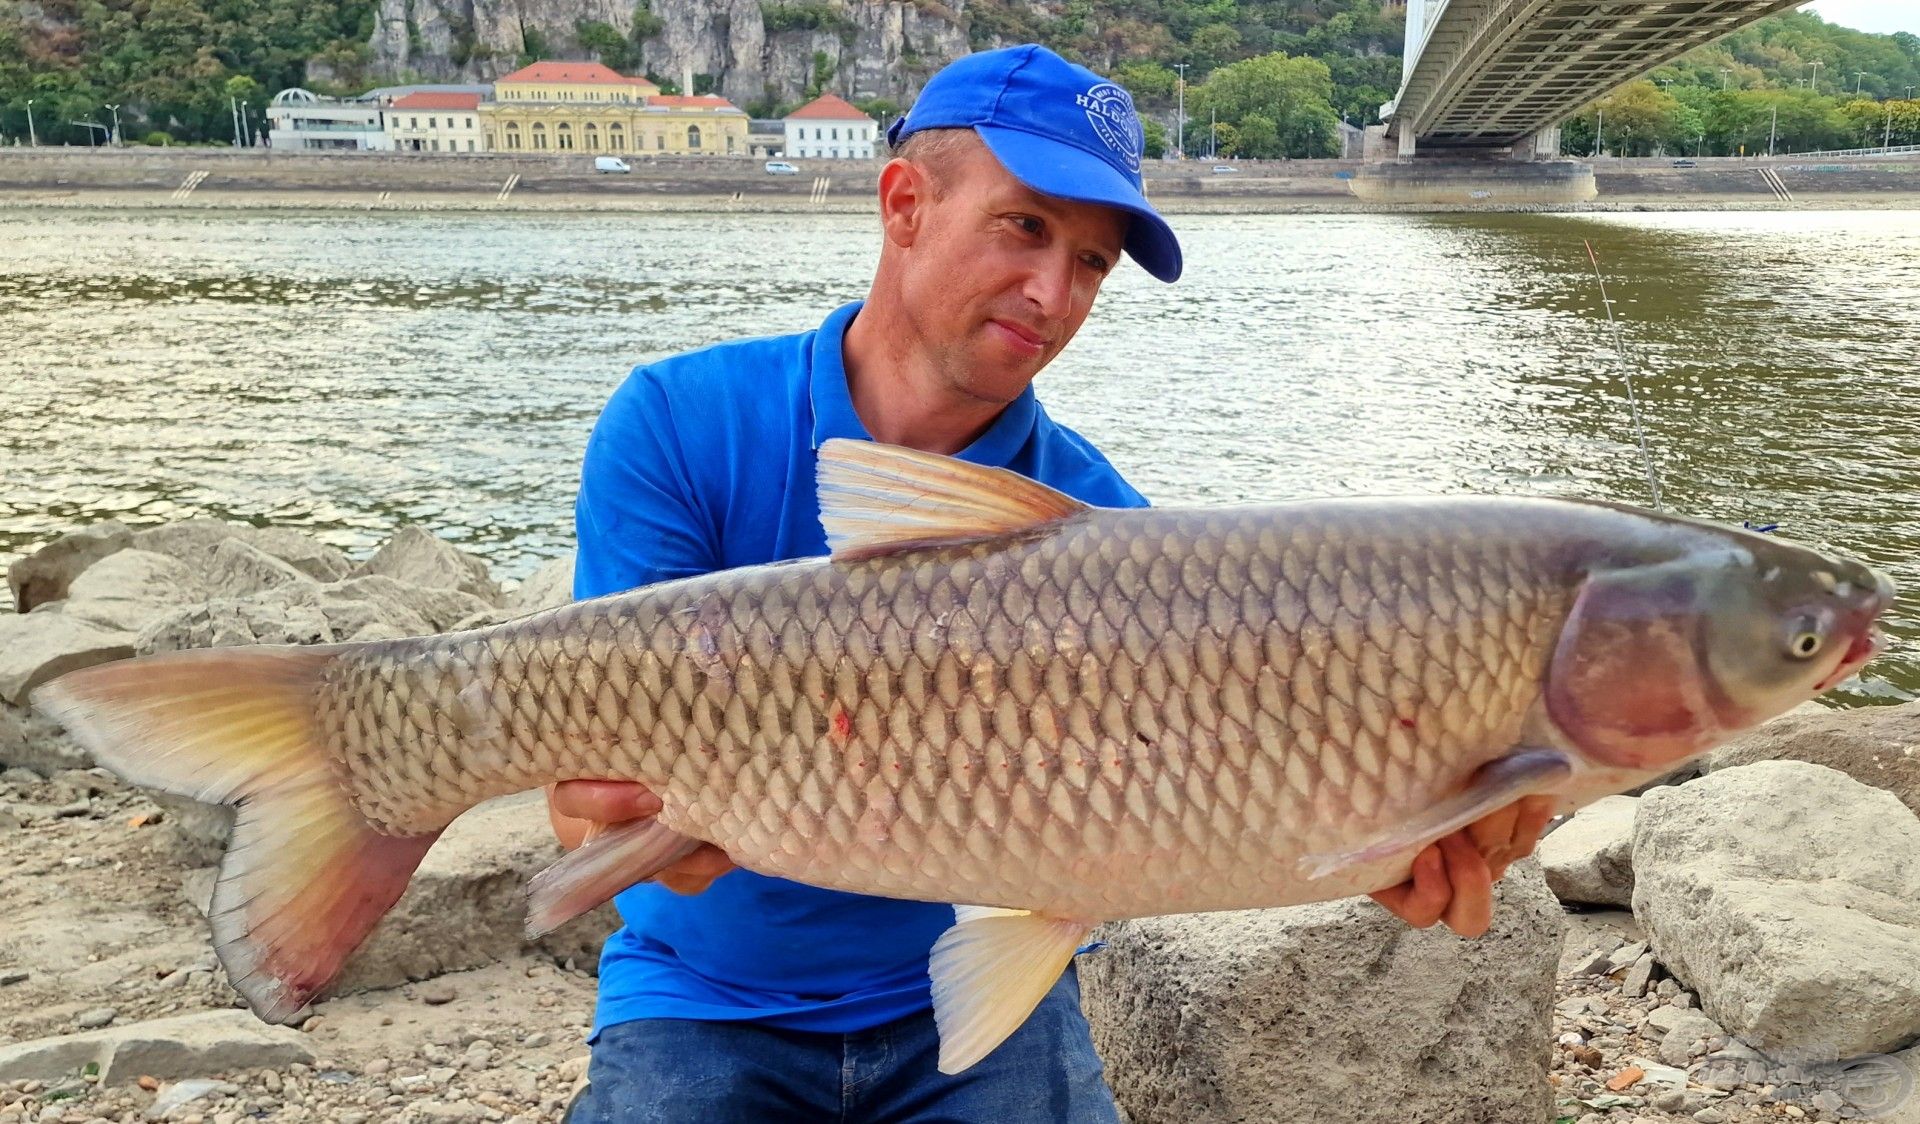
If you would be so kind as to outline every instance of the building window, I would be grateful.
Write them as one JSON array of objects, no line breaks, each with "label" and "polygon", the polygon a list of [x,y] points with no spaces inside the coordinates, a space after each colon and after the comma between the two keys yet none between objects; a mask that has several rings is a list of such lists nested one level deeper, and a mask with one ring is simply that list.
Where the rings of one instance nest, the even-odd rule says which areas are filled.
[{"label": "building window", "polygon": [[736,138],[734,134],[728,133],[726,137],[726,148],[729,155],[735,154],[736,149]]},{"label": "building window", "polygon": [[839,138],[839,129],[835,127],[830,130],[832,139],[837,141]]},{"label": "building window", "polygon": [[600,139],[598,130],[596,125],[590,122],[584,126],[585,146],[588,150],[598,150],[600,146]]},{"label": "building window", "polygon": [[538,122],[532,126],[533,150],[544,150],[548,147],[546,130],[544,124]]},{"label": "building window", "polygon": [[614,151],[624,151],[625,146],[623,129],[619,124],[610,125],[608,132],[609,148]]},{"label": "building window", "polygon": [[428,129],[437,129],[437,118],[433,117],[429,117]]},{"label": "building window", "polygon": [[574,139],[570,124],[562,123],[557,126],[558,139],[557,148],[565,150],[570,150],[574,148]]},{"label": "building window", "polygon": [[435,152],[439,151],[438,144],[438,140],[434,139],[429,142],[430,150]]},{"label": "building window", "polygon": [[690,124],[687,128],[687,143],[689,150],[698,150],[701,146],[701,136],[699,126]]},{"label": "building window", "polygon": [[475,151],[475,141],[469,138],[466,142],[466,151],[471,152]]}]

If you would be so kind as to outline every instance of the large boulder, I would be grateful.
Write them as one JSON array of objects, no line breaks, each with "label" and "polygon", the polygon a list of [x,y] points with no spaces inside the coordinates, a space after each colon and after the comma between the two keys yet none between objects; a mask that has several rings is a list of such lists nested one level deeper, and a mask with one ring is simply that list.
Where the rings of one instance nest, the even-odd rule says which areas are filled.
[{"label": "large boulder", "polygon": [[[347,639],[373,621],[394,630],[388,635],[407,636],[447,631],[471,617],[496,611],[492,603],[477,595],[452,588],[420,585],[382,575],[364,575],[345,580],[321,590],[321,604],[327,608],[342,639]],[[359,609],[348,609],[349,604],[359,605]]]},{"label": "large boulder", "polygon": [[566,555],[544,562],[505,596],[506,607],[517,615],[524,615],[570,603],[573,599],[574,552],[570,551]]},{"label": "large boulder", "polygon": [[25,614],[0,615],[0,701],[24,706],[32,689],[68,672],[133,655],[133,633],[108,628],[59,612],[62,603],[53,603],[38,611]]},{"label": "large boulder", "polygon": [[1751,731],[1707,755],[1703,766],[1708,773],[1768,760],[1792,759],[1820,765],[1843,772],[1859,782],[1888,791],[1920,816],[1920,701],[1896,706],[1878,706],[1836,710],[1817,707],[1798,709]]},{"label": "large boulder", "polygon": [[221,542],[215,549],[207,574],[206,584],[213,592],[227,596],[246,596],[291,585],[298,586],[314,584],[316,579],[289,563],[274,556],[254,545],[237,537]]},{"label": "large boulder", "polygon": [[1920,820],[1895,797],[1823,766],[1781,760],[1722,770],[1682,786],[1658,789],[1641,798],[1633,836],[1633,912],[1644,926],[1659,962],[1699,995],[1703,1010],[1728,1031],[1770,1054],[1817,1052],[1836,1059],[1890,1051],[1920,1039]]},{"label": "large boulder", "polygon": [[[389,988],[411,981],[474,968],[535,948],[557,959],[572,958],[587,966],[597,963],[600,946],[620,922],[609,904],[529,943],[524,936],[527,881],[563,854],[552,832],[543,794],[536,791],[488,802],[462,815],[430,850],[401,899],[349,961],[328,992],[334,995]],[[183,888],[193,905],[204,912],[208,908],[215,872],[209,869],[191,875]]]},{"label": "large boulder", "polygon": [[206,588],[200,577],[179,560],[157,553],[130,547],[98,561],[71,582],[63,611],[67,617],[119,632],[136,633],[156,619],[205,597]]},{"label": "large boulder", "polygon": [[0,769],[15,767],[30,769],[46,778],[63,771],[90,769],[94,763],[90,755],[69,738],[57,723],[35,710],[0,702]]},{"label": "large boulder", "polygon": [[303,1034],[290,1028],[265,1024],[244,1010],[221,1010],[191,1014],[0,1046],[0,1081],[55,1081],[88,1065],[97,1065],[100,1084],[109,1086],[132,1082],[143,1076],[168,1081],[311,1063],[316,1059]]},{"label": "large boulder", "polygon": [[398,531],[370,557],[353,569],[348,577],[376,575],[427,588],[456,590],[476,596],[490,605],[498,605],[500,593],[482,560],[460,551],[417,525],[406,525]]},{"label": "large boulder", "polygon": [[274,527],[260,528],[203,517],[137,531],[133,536],[133,546],[173,557],[202,573],[214,565],[214,556],[224,542],[238,541],[289,564],[318,581],[333,581],[344,575],[352,565],[344,553],[291,529]]},{"label": "large boulder", "polygon": [[1551,1013],[1564,918],[1533,860],[1514,864],[1498,887],[1494,929],[1478,939],[1463,940],[1442,927],[1414,930],[1364,898],[1281,909],[1147,918],[1103,927],[1107,949],[1078,960],[1085,1007],[1115,1095],[1131,1124],[1205,1120],[1225,1124],[1335,1120],[1348,1124],[1474,1124],[1548,1119]]},{"label": "large boulder", "polygon": [[141,655],[187,649],[262,644],[310,644],[331,642],[337,638],[318,602],[319,585],[289,585],[244,597],[219,597],[175,610],[149,624],[136,638],[133,646]]},{"label": "large boulder", "polygon": [[62,535],[32,554],[15,560],[8,568],[8,582],[16,612],[26,613],[39,605],[65,598],[71,582],[94,563],[131,545],[132,533],[122,523],[109,520]]},{"label": "large boulder", "polygon": [[1625,796],[1609,796],[1585,807],[1539,841],[1538,854],[1547,885],[1561,901],[1569,904],[1629,906],[1633,884],[1632,853],[1633,823],[1638,799]]}]

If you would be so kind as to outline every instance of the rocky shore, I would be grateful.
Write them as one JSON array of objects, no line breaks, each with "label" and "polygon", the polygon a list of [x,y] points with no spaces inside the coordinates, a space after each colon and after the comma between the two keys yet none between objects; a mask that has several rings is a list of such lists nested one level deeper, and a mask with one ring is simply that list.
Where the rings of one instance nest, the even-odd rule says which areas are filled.
[{"label": "rocky shore", "polygon": [[[1769,724],[1657,788],[1600,802],[1561,824],[1502,882],[1494,930],[1476,941],[1409,929],[1364,899],[1284,910],[1158,918],[1106,926],[1104,950],[1080,958],[1085,1000],[1111,1081],[1130,1122],[1493,1124],[1920,1120],[1920,704],[1848,713],[1810,707]],[[103,1121],[554,1122],[584,1074],[597,944],[614,922],[604,909],[534,944],[520,937],[522,883],[558,855],[537,796],[501,800],[464,816],[431,853],[410,891],[333,988],[290,1027],[266,1027],[244,1011],[209,950],[203,911],[227,822],[223,812],[119,783],[24,702],[30,689],[66,670],[132,655],[197,646],[378,639],[494,622],[566,600],[571,563],[561,558],[508,589],[481,562],[414,526],[358,560],[292,531],[196,521],[137,530],[109,523],[77,530],[14,562],[8,578],[17,612],[0,616],[0,868],[8,872],[0,934],[0,1124],[96,1124]]]}]

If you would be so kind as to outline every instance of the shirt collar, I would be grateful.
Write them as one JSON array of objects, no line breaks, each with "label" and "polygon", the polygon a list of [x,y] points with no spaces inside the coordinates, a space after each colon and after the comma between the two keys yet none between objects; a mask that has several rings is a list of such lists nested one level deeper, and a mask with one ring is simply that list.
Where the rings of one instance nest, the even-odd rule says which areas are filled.
[{"label": "shirt collar", "polygon": [[[851,400],[844,360],[844,336],[864,302],[853,302],[832,312],[816,332],[811,353],[810,399],[813,416],[812,447],[817,450],[826,439],[837,438],[873,440],[857,415]],[[959,459],[986,466],[1003,466],[1011,462],[1031,436],[1038,417],[1038,403],[1031,384],[1005,408],[983,434],[956,455]]]}]

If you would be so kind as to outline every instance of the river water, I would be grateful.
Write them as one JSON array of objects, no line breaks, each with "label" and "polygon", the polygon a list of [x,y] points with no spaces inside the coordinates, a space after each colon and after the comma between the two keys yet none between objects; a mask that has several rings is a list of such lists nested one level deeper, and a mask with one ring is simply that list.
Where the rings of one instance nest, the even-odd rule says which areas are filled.
[{"label": "river water", "polygon": [[[1666,498],[1677,511],[1780,526],[1791,537],[1859,554],[1902,582],[1894,651],[1847,692],[1854,702],[1916,697],[1920,684],[1920,212],[1580,215],[1183,217],[1189,277],[1169,288],[1128,267],[1111,280],[1086,328],[1039,384],[1050,411],[1094,440],[1154,500],[1219,502],[1332,494],[1482,491],[1648,499],[1623,379],[1584,242],[1600,252]],[[634,363],[732,337],[803,329],[864,290],[877,248],[873,220],[858,216],[194,212],[5,210],[0,227],[0,564],[69,526],[111,516],[142,525],[200,515],[300,526],[348,550],[366,550],[402,521],[417,521],[516,575],[568,547],[577,462],[597,408]]]}]

